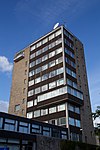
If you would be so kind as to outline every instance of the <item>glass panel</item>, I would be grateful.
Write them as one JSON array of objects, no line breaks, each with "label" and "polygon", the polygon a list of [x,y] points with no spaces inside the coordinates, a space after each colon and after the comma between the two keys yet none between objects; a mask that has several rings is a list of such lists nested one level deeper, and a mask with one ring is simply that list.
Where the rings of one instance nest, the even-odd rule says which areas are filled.
[{"label": "glass panel", "polygon": [[80,114],[80,108],[79,107],[75,107],[75,112],[79,114]]},{"label": "glass panel", "polygon": [[58,54],[62,52],[62,47],[56,50],[56,54]]},{"label": "glass panel", "polygon": [[56,111],[56,107],[51,107],[53,108],[49,108],[49,114],[57,112]]},{"label": "glass panel", "polygon": [[42,62],[48,59],[48,55],[46,55],[42,57]]},{"label": "glass panel", "polygon": [[30,50],[33,51],[35,49],[35,45],[33,45]]},{"label": "glass panel", "polygon": [[48,131],[43,131],[43,135],[46,136],[50,136],[50,132]]},{"label": "glass panel", "polygon": [[28,102],[27,103],[27,107],[32,107],[33,105],[33,100],[32,100]]},{"label": "glass panel", "polygon": [[30,77],[34,75],[34,71],[33,69],[30,73],[29,71],[29,77]]},{"label": "glass panel", "polygon": [[58,80],[57,81],[57,86],[59,86],[63,84],[64,84],[64,79],[63,78]]},{"label": "glass panel", "polygon": [[55,60],[54,60],[49,63],[49,67],[51,67],[55,66]]},{"label": "glass panel", "polygon": [[48,84],[45,85],[41,87],[42,89],[42,91],[44,91],[48,90]]},{"label": "glass panel", "polygon": [[80,120],[75,120],[76,126],[79,127],[80,127]]},{"label": "glass panel", "polygon": [[27,118],[33,118],[33,112],[29,112],[28,114],[27,112]]},{"label": "glass panel", "polygon": [[41,116],[49,114],[48,113],[48,109],[41,109]]},{"label": "glass panel", "polygon": [[47,68],[48,70],[48,64],[47,64],[43,66],[42,67],[42,71],[46,70]]},{"label": "glass panel", "polygon": [[35,79],[35,83],[37,83],[41,82],[41,77],[39,77]]},{"label": "glass panel", "polygon": [[39,117],[40,115],[40,110],[36,110],[38,111],[34,111],[34,117]]},{"label": "glass panel", "polygon": [[15,106],[15,111],[19,111],[20,109],[20,104],[16,105]]},{"label": "glass panel", "polygon": [[34,93],[34,91],[32,90],[28,92],[28,97],[33,95]]},{"label": "glass panel", "polygon": [[26,133],[28,133],[28,127],[25,127],[19,126],[19,132]]},{"label": "glass panel", "polygon": [[6,124],[7,123],[11,123],[14,124],[15,122],[15,120],[9,119],[5,119]]},{"label": "glass panel", "polygon": [[69,103],[68,108],[69,110],[74,112],[74,106],[70,104]]},{"label": "glass panel", "polygon": [[40,89],[40,87],[39,87],[35,89],[35,94],[37,94],[41,92]]},{"label": "glass panel", "polygon": [[70,118],[69,116],[69,124],[75,126],[75,122],[74,118]]},{"label": "glass panel", "polygon": [[15,125],[11,124],[6,124],[5,122],[4,127],[5,130],[14,131],[15,129]]},{"label": "glass panel", "polygon": [[32,81],[29,81],[29,86],[35,85],[34,84],[34,80],[30,80]]},{"label": "glass panel", "polygon": [[36,65],[40,63],[41,63],[41,58],[40,58],[36,60]]},{"label": "glass panel", "polygon": [[55,87],[56,87],[56,82],[55,81],[50,83],[49,84],[49,89],[51,89]]},{"label": "glass panel", "polygon": [[63,105],[58,105],[58,111],[62,111],[65,110],[65,104],[61,104]]},{"label": "glass panel", "polygon": [[60,118],[59,119],[59,125],[66,125],[66,118],[64,117]]},{"label": "glass panel", "polygon": [[30,55],[30,59],[34,58],[35,57],[35,53],[34,53]]},{"label": "glass panel", "polygon": [[42,77],[42,81],[46,80],[47,78],[48,80],[48,74],[44,74]]},{"label": "glass panel", "polygon": [[54,51],[50,53],[49,54],[49,58],[53,57],[54,55],[55,57],[55,51]]},{"label": "glass panel", "polygon": [[0,130],[2,128],[3,118],[0,117]]}]

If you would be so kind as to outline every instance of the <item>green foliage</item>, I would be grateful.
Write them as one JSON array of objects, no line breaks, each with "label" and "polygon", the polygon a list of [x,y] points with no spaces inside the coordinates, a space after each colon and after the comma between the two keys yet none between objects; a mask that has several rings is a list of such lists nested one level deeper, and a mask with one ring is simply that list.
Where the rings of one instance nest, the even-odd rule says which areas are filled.
[{"label": "green foliage", "polygon": [[92,116],[94,120],[98,117],[100,118],[100,106],[97,106],[97,108],[93,114],[92,112]]}]

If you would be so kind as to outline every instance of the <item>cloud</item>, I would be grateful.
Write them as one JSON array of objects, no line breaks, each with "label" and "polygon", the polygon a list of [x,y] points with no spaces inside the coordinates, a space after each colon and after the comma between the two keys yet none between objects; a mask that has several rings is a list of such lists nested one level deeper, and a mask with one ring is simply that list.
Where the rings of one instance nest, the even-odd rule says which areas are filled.
[{"label": "cloud", "polygon": [[[77,0],[58,0],[56,1],[52,0],[49,2],[46,0],[42,1],[44,2],[42,4],[41,1],[31,0],[30,1],[26,0],[22,0],[18,1],[16,5],[14,10],[16,15],[22,14],[20,16],[22,19],[24,15],[25,16],[27,17],[25,18],[29,18],[34,21],[35,24],[35,20],[36,20],[41,23],[49,23],[54,22],[58,20],[60,20],[64,21],[70,17],[71,18],[77,15],[79,15],[79,11],[81,12],[84,7],[83,7],[84,5],[86,10],[86,6],[87,2],[86,0],[81,1]],[[60,17],[59,19],[59,15]],[[60,18],[61,18],[63,19],[60,19]]]},{"label": "cloud", "polygon": [[8,110],[9,102],[1,100],[0,101],[0,112],[8,112]]},{"label": "cloud", "polygon": [[8,60],[9,59],[4,56],[0,56],[0,71],[3,72],[11,72],[13,67],[13,64],[8,61]]}]

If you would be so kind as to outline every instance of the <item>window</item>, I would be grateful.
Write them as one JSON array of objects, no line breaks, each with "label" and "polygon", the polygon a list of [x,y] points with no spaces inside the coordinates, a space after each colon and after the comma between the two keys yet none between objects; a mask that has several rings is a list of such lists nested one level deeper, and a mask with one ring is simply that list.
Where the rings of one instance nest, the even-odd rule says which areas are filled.
[{"label": "window", "polygon": [[77,89],[77,83],[74,82],[69,79],[67,79],[67,84]]},{"label": "window", "polygon": [[44,55],[42,58],[42,62],[48,59],[48,55]]},{"label": "window", "polygon": [[46,38],[43,40],[43,44],[46,44],[44,43],[48,42],[48,38]]},{"label": "window", "polygon": [[19,132],[26,133],[28,133],[28,123],[22,122],[20,122],[19,127]]},{"label": "window", "polygon": [[30,55],[30,59],[34,58],[35,57],[35,53],[34,53]]},{"label": "window", "polygon": [[61,104],[63,105],[58,105],[58,112],[61,111],[65,110],[65,104]]},{"label": "window", "polygon": [[75,126],[75,123],[74,118],[69,117],[69,124]]},{"label": "window", "polygon": [[71,88],[71,87],[68,86],[67,91],[70,95],[71,94],[76,97],[82,100],[83,100],[83,94],[80,92],[76,90]]},{"label": "window", "polygon": [[45,85],[40,88],[42,88],[42,92],[48,90],[48,84]]},{"label": "window", "polygon": [[55,42],[54,42],[50,44],[49,45],[49,49],[53,48],[55,46]]},{"label": "window", "polygon": [[46,80],[47,78],[48,80],[48,74],[44,74],[42,77],[42,81]]},{"label": "window", "polygon": [[15,111],[19,111],[20,109],[20,104],[16,105],[15,106]]},{"label": "window", "polygon": [[47,68],[48,70],[48,64],[42,66],[42,71],[46,70]]},{"label": "window", "polygon": [[63,60],[63,58],[61,57],[57,59],[56,60],[56,64],[58,64],[62,62]]},{"label": "window", "polygon": [[64,83],[64,79],[62,77],[61,79],[57,80],[57,86],[63,85]]},{"label": "window", "polygon": [[55,87],[56,87],[56,82],[55,81],[50,83],[49,84],[49,89],[51,89]]},{"label": "window", "polygon": [[7,130],[14,131],[15,129],[15,120],[9,119],[5,119],[4,129]]},{"label": "window", "polygon": [[41,41],[36,44],[37,48],[40,46],[41,46],[42,42]]},{"label": "window", "polygon": [[29,81],[29,86],[35,85],[34,84],[34,80],[30,80],[32,81]]},{"label": "window", "polygon": [[35,45],[33,45],[30,49],[30,51],[33,51],[35,49]]},{"label": "window", "polygon": [[35,94],[41,93],[40,92],[40,87],[39,87],[35,89]]},{"label": "window", "polygon": [[82,126],[80,124],[80,120],[77,120],[76,118],[75,123],[77,127],[78,127]]},{"label": "window", "polygon": [[49,40],[52,40],[54,38],[54,34],[53,34],[49,36]]},{"label": "window", "polygon": [[59,30],[54,34],[57,36],[61,34],[61,30]]},{"label": "window", "polygon": [[58,69],[57,70],[57,75],[61,74],[62,72],[63,74],[63,67]]},{"label": "window", "polygon": [[40,115],[40,110],[36,110],[35,112],[34,110],[34,117],[39,117]]},{"label": "window", "polygon": [[56,111],[56,107],[51,107],[53,108],[49,108],[49,114],[57,112]]},{"label": "window", "polygon": [[33,70],[29,72],[29,77],[30,77],[34,75],[34,70]]},{"label": "window", "polygon": [[60,39],[56,40],[56,45],[60,44],[62,41],[61,37]]},{"label": "window", "polygon": [[62,48],[63,47],[59,48],[56,50],[56,54],[58,54],[62,52]]},{"label": "window", "polygon": [[68,68],[66,68],[66,72],[73,77],[76,78],[76,73],[71,70]]},{"label": "window", "polygon": [[41,50],[37,50],[39,51],[36,51],[36,56],[40,55],[41,54]]},{"label": "window", "polygon": [[74,57],[74,53],[73,53],[69,50],[66,48],[65,49],[65,53],[72,57],[73,59]]},{"label": "window", "polygon": [[32,124],[32,132],[35,133],[41,133],[41,126],[34,124]]},{"label": "window", "polygon": [[67,93],[67,87],[66,86],[64,87],[56,90],[50,91],[52,92],[48,92],[45,94],[39,95],[38,98],[38,102],[46,100],[60,95]]},{"label": "window", "polygon": [[40,63],[41,63],[41,58],[40,58],[36,60],[36,65]]},{"label": "window", "polygon": [[34,94],[34,90],[30,90],[28,93],[28,97],[33,95]]},{"label": "window", "polygon": [[75,112],[79,114],[80,114],[80,108],[79,107],[75,107]]},{"label": "window", "polygon": [[34,66],[35,65],[35,61],[34,61],[30,63],[30,68]]},{"label": "window", "polygon": [[50,62],[49,63],[49,68],[55,66],[55,60],[54,60]]},{"label": "window", "polygon": [[56,71],[55,70],[49,73],[49,78],[54,77],[56,75]]},{"label": "window", "polygon": [[59,125],[66,125],[66,118],[64,117],[60,118],[59,119]]},{"label": "window", "polygon": [[74,112],[74,106],[70,104],[69,103],[68,108],[69,110],[73,112]]},{"label": "window", "polygon": [[41,82],[41,77],[39,77],[35,79],[35,84]]},{"label": "window", "polygon": [[0,117],[0,130],[2,128],[3,118]]},{"label": "window", "polygon": [[47,51],[48,49],[48,45],[46,46],[42,49],[42,53]]},{"label": "window", "polygon": [[48,109],[41,109],[41,116],[49,114],[48,113]]},{"label": "window", "polygon": [[35,99],[34,102],[34,106],[38,105],[37,104],[37,99]]},{"label": "window", "polygon": [[50,53],[49,54],[49,58],[53,57],[54,55],[55,57],[55,51],[54,51]]},{"label": "window", "polygon": [[27,118],[33,118],[33,112],[29,112],[28,114],[27,112]]},{"label": "window", "polygon": [[36,74],[41,72],[41,67],[40,67],[36,69],[35,72]]},{"label": "window", "polygon": [[33,100],[32,100],[28,102],[27,101],[27,106],[28,108],[33,106]]}]

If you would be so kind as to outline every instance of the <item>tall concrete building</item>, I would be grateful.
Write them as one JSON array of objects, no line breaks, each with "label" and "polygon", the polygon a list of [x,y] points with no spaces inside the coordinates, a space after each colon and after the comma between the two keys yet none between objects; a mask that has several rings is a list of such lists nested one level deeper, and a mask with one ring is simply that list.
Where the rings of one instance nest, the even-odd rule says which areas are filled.
[{"label": "tall concrete building", "polygon": [[18,115],[19,116],[23,116],[29,118],[34,118],[37,120],[56,125],[61,126],[68,128],[68,135],[69,140],[73,140],[86,142],[91,144],[95,144],[94,132],[91,113],[91,107],[89,93],[87,77],[83,45],[79,39],[63,26],[60,26],[50,32],[37,40],[24,49],[19,52],[15,55],[13,72],[12,85],[10,99],[9,109],[9,113]]}]

